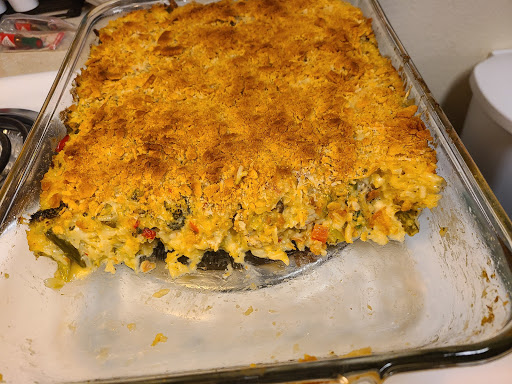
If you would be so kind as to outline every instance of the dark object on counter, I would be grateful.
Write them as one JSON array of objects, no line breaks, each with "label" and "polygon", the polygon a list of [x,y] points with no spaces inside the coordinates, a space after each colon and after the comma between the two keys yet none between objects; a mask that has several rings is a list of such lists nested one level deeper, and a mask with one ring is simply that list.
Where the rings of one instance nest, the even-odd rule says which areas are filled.
[{"label": "dark object on counter", "polygon": [[0,169],[4,169],[7,165],[9,161],[12,148],[10,141],[7,135],[2,132],[0,132],[0,146],[1,150],[0,155]]},{"label": "dark object on counter", "polygon": [[[23,13],[30,15],[49,15],[66,18],[70,18],[80,16],[82,9],[85,0],[39,0],[39,5],[34,9],[30,11]],[[16,13],[7,2],[7,11],[3,14],[6,15]]]},{"label": "dark object on counter", "polygon": [[0,109],[0,187],[1,187],[7,176],[15,160],[16,159],[37,115],[37,113],[33,111],[17,109]]}]

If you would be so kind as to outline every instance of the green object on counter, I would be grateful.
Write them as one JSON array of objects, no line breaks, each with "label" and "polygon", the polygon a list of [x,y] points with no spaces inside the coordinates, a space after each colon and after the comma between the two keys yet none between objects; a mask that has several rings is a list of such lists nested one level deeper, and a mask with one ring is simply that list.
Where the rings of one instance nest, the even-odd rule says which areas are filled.
[{"label": "green object on counter", "polygon": [[42,48],[43,46],[43,42],[40,38],[34,37],[27,37],[20,35],[15,35],[14,39],[14,43],[17,48]]}]

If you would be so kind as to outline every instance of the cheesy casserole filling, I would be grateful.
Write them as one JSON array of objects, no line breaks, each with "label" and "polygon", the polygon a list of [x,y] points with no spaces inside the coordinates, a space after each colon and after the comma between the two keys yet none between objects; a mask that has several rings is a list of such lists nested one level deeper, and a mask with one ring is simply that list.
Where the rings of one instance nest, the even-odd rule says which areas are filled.
[{"label": "cheesy casserole filling", "polygon": [[225,251],[239,264],[247,254],[288,263],[287,251],[307,249],[324,256],[328,245],[360,239],[385,244],[390,239],[400,241],[418,231],[416,218],[422,209],[435,207],[443,181],[436,173],[436,152],[429,146],[430,134],[416,113],[417,109],[407,98],[402,81],[388,59],[380,55],[370,23],[358,9],[339,0],[226,0],[206,5],[191,3],[182,7],[159,5],[122,16],[98,31],[99,43],[91,47],[90,55],[74,87],[74,103],[62,115],[70,133],[59,144],[51,166],[41,182],[40,210],[32,216],[27,234],[30,248],[35,254],[52,257],[59,265],[56,278],[67,281],[102,266],[113,273],[117,264],[123,263],[137,271],[148,271],[155,267],[149,256],[156,252],[164,256],[171,276],[194,272],[206,251]]}]

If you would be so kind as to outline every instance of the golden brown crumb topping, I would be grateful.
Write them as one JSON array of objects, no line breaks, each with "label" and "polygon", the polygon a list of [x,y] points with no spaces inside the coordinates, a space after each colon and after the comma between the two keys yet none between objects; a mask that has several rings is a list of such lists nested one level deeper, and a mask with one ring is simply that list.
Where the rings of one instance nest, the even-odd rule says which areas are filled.
[{"label": "golden brown crumb topping", "polygon": [[[276,179],[311,172],[316,175],[316,186],[330,186],[334,181],[358,178],[393,160],[399,160],[401,152],[411,158],[420,155],[423,163],[435,163],[434,152],[425,145],[429,135],[418,118],[413,117],[416,107],[405,108],[402,82],[389,61],[378,55],[369,21],[356,9],[335,1],[303,1],[285,2],[268,0],[217,3],[205,6],[194,4],[168,12],[164,6],[154,7],[151,12],[139,11],[112,23],[99,33],[102,44],[93,48],[85,70],[77,79],[77,107],[70,115],[69,124],[80,131],[67,144],[61,156],[67,165],[63,178],[65,190],[72,194],[63,201],[80,198],[86,202],[111,200],[139,189],[143,201],[181,195],[202,198],[216,209],[225,210],[227,205],[256,202],[266,194],[275,195]],[[248,176],[240,186],[235,184],[240,165]]]}]

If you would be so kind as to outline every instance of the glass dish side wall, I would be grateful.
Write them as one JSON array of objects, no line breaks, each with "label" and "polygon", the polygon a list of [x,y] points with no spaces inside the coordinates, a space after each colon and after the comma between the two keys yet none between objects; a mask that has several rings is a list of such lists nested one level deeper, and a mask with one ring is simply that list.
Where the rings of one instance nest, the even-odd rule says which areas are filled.
[{"label": "glass dish side wall", "polygon": [[[43,374],[57,381],[136,377],[141,380],[159,377],[178,382],[184,380],[181,374],[192,375],[191,380],[222,381],[239,380],[267,382],[334,377],[339,373],[373,369],[388,373],[394,370],[425,368],[489,357],[510,347],[510,306],[502,305],[510,291],[510,257],[510,222],[494,209],[485,196],[491,193],[476,171],[474,177],[458,151],[462,148],[456,136],[451,136],[444,116],[427,93],[415,68],[409,63],[375,2],[356,2],[366,15],[374,18],[374,27],[382,52],[390,57],[411,88],[411,95],[419,104],[425,122],[432,132],[440,160],[440,172],[449,181],[442,206],[422,217],[422,235],[408,240],[405,248],[394,243],[382,249],[360,243],[348,249],[334,262],[307,275],[282,285],[275,290],[262,290],[248,294],[205,294],[170,285],[172,295],[159,301],[150,298],[164,283],[157,279],[138,277],[122,269],[114,280],[102,273],[95,274],[90,280],[74,283],[57,294],[42,286],[42,279],[50,275],[53,267],[48,260],[38,260],[37,265],[23,243],[23,228],[15,228],[17,216],[36,210],[40,179],[49,165],[53,148],[66,131],[57,114],[71,103],[70,91],[74,77],[87,57],[90,44],[96,41],[93,29],[100,28],[110,19],[128,11],[153,4],[121,1],[95,9],[83,24],[21,158],[16,172],[2,192],[0,213],[5,218],[0,248],[27,265],[18,270],[33,288],[40,291],[35,296],[14,273],[6,292],[12,301],[26,293],[37,310],[38,300],[55,312],[41,321],[52,337],[47,339],[36,333],[22,333],[31,326],[30,319],[17,319],[21,324],[15,336],[33,340],[30,349],[35,352],[35,360],[23,347],[12,355],[37,365],[37,369],[27,370],[32,375]],[[181,347],[175,351],[168,343],[156,351],[146,347],[158,330],[173,333],[177,329],[184,334],[173,341]],[[369,345],[375,355],[352,359],[328,357],[330,349],[338,356]],[[306,353],[326,360],[317,362],[288,364]],[[488,314],[487,304],[494,308],[494,324],[480,324]],[[139,333],[127,332],[128,318],[137,319]],[[221,358],[216,346],[230,345],[231,355]],[[57,343],[60,350],[45,350],[45,341]],[[503,296],[500,306],[493,304],[495,291]],[[23,368],[12,356],[2,356],[16,367]],[[264,364],[266,368],[247,369],[251,363]],[[52,364],[52,360],[65,363],[71,370]],[[450,228],[447,236],[440,236],[440,227]],[[204,333],[212,329],[219,334],[217,338]],[[270,333],[274,321],[282,327]],[[1,266],[17,264],[3,259]],[[275,315],[276,308],[290,315]],[[218,369],[222,371],[202,373],[197,371]],[[244,315],[250,307],[257,311]],[[490,296],[480,298],[485,290]],[[206,311],[209,302],[216,304]],[[16,342],[14,335],[6,341]]]}]

